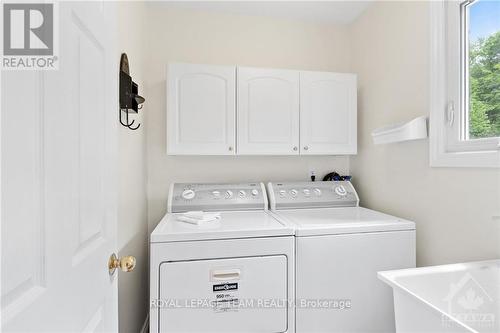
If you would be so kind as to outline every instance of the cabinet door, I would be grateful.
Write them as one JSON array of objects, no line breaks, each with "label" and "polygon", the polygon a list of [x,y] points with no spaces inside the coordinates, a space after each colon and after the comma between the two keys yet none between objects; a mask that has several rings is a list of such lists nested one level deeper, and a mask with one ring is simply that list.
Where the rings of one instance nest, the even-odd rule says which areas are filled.
[{"label": "cabinet door", "polygon": [[322,154],[336,155],[343,154],[356,154],[357,150],[357,80],[355,74],[315,72],[300,72],[300,128],[301,154],[317,155]]},{"label": "cabinet door", "polygon": [[292,155],[299,154],[299,72],[290,70],[247,68],[238,67],[238,119],[237,123],[238,143],[238,154],[255,154]]},{"label": "cabinet door", "polygon": [[235,67],[229,66],[198,65],[194,64],[169,64],[167,71],[167,153],[171,155],[233,155],[235,151]]}]

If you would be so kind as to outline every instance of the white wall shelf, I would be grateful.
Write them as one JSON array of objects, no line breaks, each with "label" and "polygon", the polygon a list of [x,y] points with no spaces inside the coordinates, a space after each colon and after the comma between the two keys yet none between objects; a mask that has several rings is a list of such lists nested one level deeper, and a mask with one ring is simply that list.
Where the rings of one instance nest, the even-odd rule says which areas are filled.
[{"label": "white wall shelf", "polygon": [[428,137],[427,124],[427,116],[421,116],[410,121],[387,126],[376,129],[372,132],[372,137],[375,144],[384,144],[407,141],[413,140],[424,139]]}]

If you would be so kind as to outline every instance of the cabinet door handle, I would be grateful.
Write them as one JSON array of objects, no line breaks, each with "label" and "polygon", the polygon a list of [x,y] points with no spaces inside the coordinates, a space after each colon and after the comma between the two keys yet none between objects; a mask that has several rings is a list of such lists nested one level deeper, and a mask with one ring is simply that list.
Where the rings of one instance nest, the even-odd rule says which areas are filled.
[{"label": "cabinet door handle", "polygon": [[307,151],[309,149],[308,146],[304,146],[304,148],[303,149]]},{"label": "cabinet door handle", "polygon": [[293,151],[297,151],[298,149],[297,145],[296,147],[295,145],[293,148]]},{"label": "cabinet door handle", "polygon": [[230,146],[228,149],[230,151],[234,150],[232,149],[234,148]]}]

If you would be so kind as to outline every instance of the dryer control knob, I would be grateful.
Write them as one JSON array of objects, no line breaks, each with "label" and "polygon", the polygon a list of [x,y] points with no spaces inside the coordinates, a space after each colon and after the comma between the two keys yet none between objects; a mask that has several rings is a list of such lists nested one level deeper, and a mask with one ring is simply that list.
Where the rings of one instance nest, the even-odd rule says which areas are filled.
[{"label": "dryer control knob", "polygon": [[241,198],[245,198],[246,196],[246,192],[244,190],[240,190],[238,193],[238,196]]},{"label": "dryer control knob", "polygon": [[317,189],[314,189],[314,194],[317,196],[321,196],[322,193],[320,189],[319,188],[315,188]]},{"label": "dryer control knob", "polygon": [[284,190],[280,190],[279,193],[280,197],[282,197],[282,198],[286,196],[286,191]]},{"label": "dryer control knob", "polygon": [[293,188],[290,192],[290,193],[292,197],[296,197],[298,193],[298,191],[294,189]]},{"label": "dryer control knob", "polygon": [[227,190],[225,193],[225,198],[228,199],[232,198],[233,194],[234,193],[230,190]]},{"label": "dryer control knob", "polygon": [[183,199],[190,200],[194,198],[195,196],[195,192],[193,190],[189,189],[182,191],[182,195],[181,195]]},{"label": "dryer control knob", "polygon": [[253,189],[251,192],[252,196],[254,196],[254,197],[258,195],[259,193],[260,192],[256,189]]},{"label": "dryer control knob", "polygon": [[309,197],[310,195],[310,190],[308,189],[304,189],[303,192],[306,197]]}]

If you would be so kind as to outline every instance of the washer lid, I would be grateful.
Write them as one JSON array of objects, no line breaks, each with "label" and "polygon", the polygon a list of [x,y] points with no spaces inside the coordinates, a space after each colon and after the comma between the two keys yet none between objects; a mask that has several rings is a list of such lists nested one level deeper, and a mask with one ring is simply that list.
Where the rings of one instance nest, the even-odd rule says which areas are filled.
[{"label": "washer lid", "polygon": [[295,234],[292,226],[287,226],[285,222],[281,222],[266,211],[228,211],[220,213],[222,218],[213,224],[197,225],[179,221],[175,217],[181,213],[167,213],[151,234],[151,242],[164,242],[187,241],[225,239],[252,238],[274,236],[286,236]]},{"label": "washer lid", "polygon": [[360,207],[341,207],[337,208],[322,208],[283,210],[273,212],[286,223],[288,222],[295,225],[295,236],[301,236],[339,234],[392,231],[415,230],[415,223],[375,211]]}]

